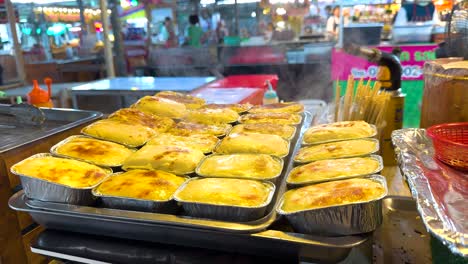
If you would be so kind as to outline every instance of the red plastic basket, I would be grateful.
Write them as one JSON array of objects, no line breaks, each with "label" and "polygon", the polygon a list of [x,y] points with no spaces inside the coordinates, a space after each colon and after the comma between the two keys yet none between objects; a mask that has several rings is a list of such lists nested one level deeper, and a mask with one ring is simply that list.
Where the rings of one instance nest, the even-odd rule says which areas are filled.
[{"label": "red plastic basket", "polygon": [[468,170],[468,122],[462,122],[458,123],[451,123],[432,126],[427,129],[427,135],[432,138],[436,157],[443,162],[458,169],[464,170]]}]

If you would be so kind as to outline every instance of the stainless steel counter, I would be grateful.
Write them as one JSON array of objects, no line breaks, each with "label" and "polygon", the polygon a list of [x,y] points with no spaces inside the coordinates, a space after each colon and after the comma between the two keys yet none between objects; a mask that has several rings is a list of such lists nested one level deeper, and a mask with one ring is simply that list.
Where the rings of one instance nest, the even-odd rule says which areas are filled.
[{"label": "stainless steel counter", "polygon": [[71,95],[74,109],[94,110],[106,113],[110,113],[124,107],[128,107],[142,97],[148,95],[153,95],[160,91],[170,90],[184,93],[192,91],[214,80],[214,77],[204,76],[206,77],[120,77],[100,80],[82,85],[76,86],[71,89]]}]

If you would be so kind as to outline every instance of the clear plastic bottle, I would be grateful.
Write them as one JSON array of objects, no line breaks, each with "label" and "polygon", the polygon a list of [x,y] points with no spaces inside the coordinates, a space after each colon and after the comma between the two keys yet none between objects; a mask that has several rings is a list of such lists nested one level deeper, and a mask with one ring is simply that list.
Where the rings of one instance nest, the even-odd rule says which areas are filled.
[{"label": "clear plastic bottle", "polygon": [[267,80],[268,89],[265,93],[263,99],[263,104],[265,105],[269,104],[278,103],[279,101],[279,99],[276,92],[274,91],[272,86],[270,82],[268,81]]}]

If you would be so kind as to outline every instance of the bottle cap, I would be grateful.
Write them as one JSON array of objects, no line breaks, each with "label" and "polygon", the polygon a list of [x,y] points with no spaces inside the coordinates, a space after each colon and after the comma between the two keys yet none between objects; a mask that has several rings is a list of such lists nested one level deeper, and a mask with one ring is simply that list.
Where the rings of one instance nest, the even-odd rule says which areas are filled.
[{"label": "bottle cap", "polygon": [[49,100],[50,99],[49,96],[48,92],[40,88],[38,84],[37,80],[33,80],[33,88],[28,94],[28,103],[33,104],[47,103]]}]

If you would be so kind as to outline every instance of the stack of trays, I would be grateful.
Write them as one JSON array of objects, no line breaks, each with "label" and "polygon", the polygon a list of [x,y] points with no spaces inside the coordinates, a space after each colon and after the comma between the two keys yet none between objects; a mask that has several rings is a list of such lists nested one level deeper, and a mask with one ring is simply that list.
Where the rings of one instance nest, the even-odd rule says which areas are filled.
[{"label": "stack of trays", "polygon": [[158,213],[179,214],[182,206],[185,215],[196,217],[238,222],[253,221],[261,218],[273,208],[278,190],[275,184],[281,184],[285,173],[284,159],[290,157],[290,142],[298,133],[297,127],[302,121],[303,106],[297,103],[280,103],[267,106],[255,106],[244,104],[206,105],[203,99],[173,92],[163,92],[155,95],[143,97],[131,107],[117,111],[106,119],[98,121],[84,128],[81,135],[72,136],[52,147],[49,153],[35,155],[14,165],[10,170],[20,176],[27,198],[44,201]]},{"label": "stack of trays", "polygon": [[276,211],[287,218],[295,230],[309,234],[336,235],[350,235],[374,231],[382,222],[381,200],[387,193],[386,181],[384,177],[377,175],[383,168],[382,157],[373,154],[379,150],[379,145],[377,140],[373,138],[377,133],[375,127],[363,121],[346,121],[310,127],[303,135],[302,148],[298,150],[294,158],[295,166],[288,174],[286,180],[289,190],[282,196]]}]

